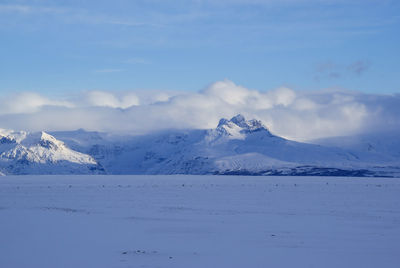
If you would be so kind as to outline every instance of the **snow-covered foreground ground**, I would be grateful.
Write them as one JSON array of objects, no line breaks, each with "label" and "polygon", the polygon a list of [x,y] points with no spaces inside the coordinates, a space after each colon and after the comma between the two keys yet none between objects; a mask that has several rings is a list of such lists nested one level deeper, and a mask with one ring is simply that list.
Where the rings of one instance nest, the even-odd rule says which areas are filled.
[{"label": "snow-covered foreground ground", "polygon": [[0,177],[0,267],[227,267],[400,267],[400,179],[309,177],[246,177],[224,176],[29,176],[13,177]]}]

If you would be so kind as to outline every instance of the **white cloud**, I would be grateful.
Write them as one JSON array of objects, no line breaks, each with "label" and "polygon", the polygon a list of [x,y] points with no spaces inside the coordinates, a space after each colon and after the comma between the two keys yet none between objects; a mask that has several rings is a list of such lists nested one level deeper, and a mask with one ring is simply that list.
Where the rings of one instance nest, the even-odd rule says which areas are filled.
[{"label": "white cloud", "polygon": [[34,93],[26,93],[10,96],[0,100],[0,128],[10,128],[36,131],[41,130],[71,130],[82,128],[89,130],[108,131],[119,133],[142,134],[150,131],[174,128],[214,128],[222,117],[229,118],[239,113],[243,113],[246,117],[261,119],[274,134],[297,140],[306,140],[324,137],[356,134],[371,131],[400,130],[400,95],[387,96],[366,94],[344,91],[296,92],[288,88],[280,88],[265,92],[247,89],[228,80],[217,82],[198,92],[119,92],[93,91],[85,92],[76,101],[53,100]]},{"label": "white cloud", "polygon": [[292,90],[288,88],[283,87],[275,90],[271,91],[266,94],[268,94],[267,97],[273,100],[273,104],[275,105],[279,105],[288,106],[292,104],[296,97],[296,93]]},{"label": "white cloud", "polygon": [[258,92],[249,90],[241,86],[239,86],[228,80],[225,80],[214,83],[202,92],[208,96],[218,98],[218,99],[231,105],[244,105],[248,99],[254,97],[258,98]]},{"label": "white cloud", "polygon": [[29,113],[33,113],[38,111],[44,106],[58,106],[71,108],[75,106],[70,102],[62,100],[52,100],[36,93],[30,92],[23,92],[25,93],[13,94],[2,99],[0,99],[0,114],[8,114]]},{"label": "white cloud", "polygon": [[308,110],[314,110],[318,108],[317,104],[311,100],[307,98],[300,98],[296,99],[293,105],[293,108],[297,110],[303,111]]},{"label": "white cloud", "polygon": [[116,108],[122,108],[124,109],[133,106],[139,105],[139,99],[136,95],[132,93],[126,94],[120,97],[118,97],[112,93],[108,92],[100,91],[91,91],[86,94],[86,98],[88,105],[93,106],[107,107]]}]

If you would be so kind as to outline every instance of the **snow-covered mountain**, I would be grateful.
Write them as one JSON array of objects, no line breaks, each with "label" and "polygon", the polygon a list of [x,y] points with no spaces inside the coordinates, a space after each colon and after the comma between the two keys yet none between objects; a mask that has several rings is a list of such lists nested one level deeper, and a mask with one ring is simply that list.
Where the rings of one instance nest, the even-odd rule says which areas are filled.
[{"label": "snow-covered mountain", "polygon": [[213,174],[288,175],[354,175],[361,176],[384,175],[394,175],[386,172],[389,164],[396,166],[393,162],[378,161],[367,153],[350,150],[336,146],[326,146],[290,141],[272,134],[262,122],[257,120],[246,120],[241,114],[229,119],[221,119],[216,129],[205,130],[165,131],[137,137],[114,137],[104,133],[88,132],[81,130],[73,132],[58,132],[53,135],[64,141],[72,148],[90,155],[100,162],[107,172],[113,174]]},{"label": "snow-covered mountain", "polygon": [[88,132],[81,129],[76,131],[54,132],[50,134],[43,133],[10,132],[2,134],[0,142],[1,164],[1,172],[7,174],[54,173],[93,173],[120,174],[232,174],[255,175],[308,175],[363,176],[397,176],[400,172],[399,154],[389,154],[358,150],[340,145],[340,141],[316,144],[295,142],[272,134],[260,120],[246,120],[241,114],[229,119],[221,119],[217,127],[209,130],[171,130],[140,136],[119,136],[96,132]]},{"label": "snow-covered mountain", "polygon": [[97,163],[95,159],[89,155],[69,149],[63,142],[58,140],[54,137],[44,132],[33,133],[23,132],[17,132],[2,130],[0,132],[0,172],[7,174],[96,174],[104,172],[101,166]]},{"label": "snow-covered mountain", "polygon": [[339,147],[358,155],[362,155],[369,158],[370,162],[381,163],[389,163],[398,164],[400,159],[400,144],[399,133],[375,133],[371,134],[367,134],[352,136],[333,137],[329,138],[319,139],[311,142],[326,146],[335,147]]}]

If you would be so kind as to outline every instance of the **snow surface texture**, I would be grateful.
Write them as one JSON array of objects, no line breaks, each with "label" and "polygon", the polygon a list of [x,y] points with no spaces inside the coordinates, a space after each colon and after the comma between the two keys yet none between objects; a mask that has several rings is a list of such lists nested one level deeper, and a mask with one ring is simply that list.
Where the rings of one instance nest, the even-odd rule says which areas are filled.
[{"label": "snow surface texture", "polygon": [[400,183],[398,179],[364,178],[204,176],[51,176],[12,176],[0,178],[0,267],[106,267],[186,267],[285,267],[398,268],[400,261],[399,249],[400,239]]},{"label": "snow surface texture", "polygon": [[229,120],[221,119],[216,129],[206,130],[172,130],[154,133],[143,136],[115,136],[103,133],[80,130],[74,131],[47,133],[32,133],[4,131],[0,132],[0,172],[10,175],[15,174],[180,174],[220,174],[243,175],[299,175],[352,176],[384,176],[391,177],[400,176],[400,144],[396,137],[379,139],[375,138],[373,149],[368,149],[355,138],[353,142],[347,138],[320,141],[315,144],[295,142],[273,135],[260,120],[247,120],[240,114]]}]

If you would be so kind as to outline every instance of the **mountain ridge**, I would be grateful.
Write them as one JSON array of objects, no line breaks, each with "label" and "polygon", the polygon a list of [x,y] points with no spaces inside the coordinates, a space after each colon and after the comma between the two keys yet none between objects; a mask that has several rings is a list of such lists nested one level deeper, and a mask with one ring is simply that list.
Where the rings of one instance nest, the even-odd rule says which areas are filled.
[{"label": "mountain ridge", "polygon": [[22,132],[8,132],[5,136],[2,132],[0,140],[0,164],[1,172],[7,174],[95,174],[102,173],[102,168],[93,157],[70,149],[63,142],[58,140],[53,136],[43,131],[34,133]]},{"label": "mountain ridge", "polygon": [[229,119],[222,118],[215,129],[201,130],[173,130],[158,132],[140,136],[113,136],[106,133],[84,131],[42,132],[32,133],[0,130],[0,172],[7,174],[170,174],[227,174],[250,175],[281,175],[382,176],[398,176],[400,163],[394,155],[383,159],[372,157],[368,152],[344,149],[337,146],[328,146],[291,141],[273,134],[269,130],[260,120],[246,120],[244,116],[239,114]]}]

